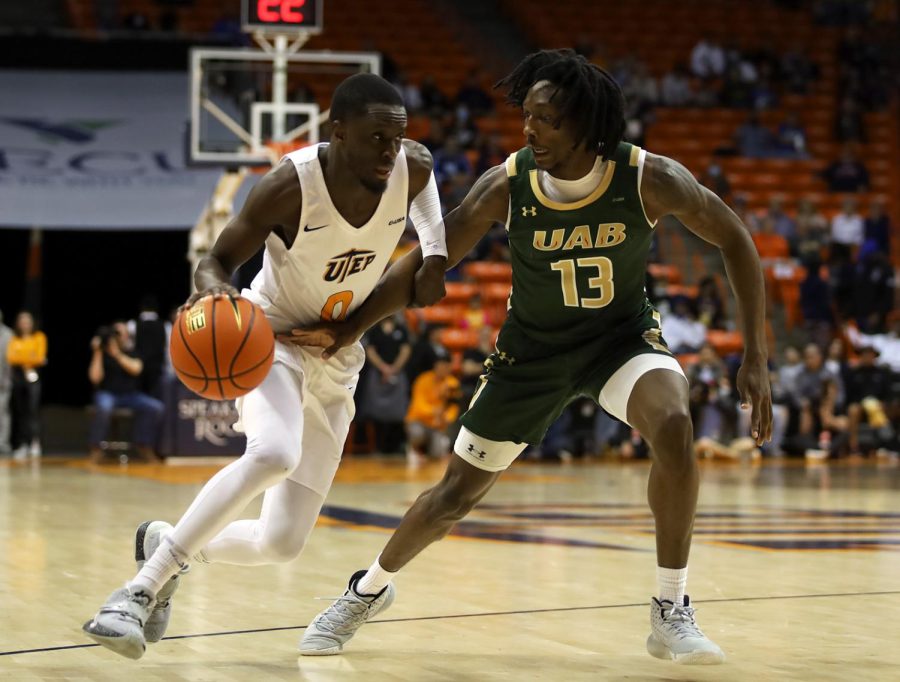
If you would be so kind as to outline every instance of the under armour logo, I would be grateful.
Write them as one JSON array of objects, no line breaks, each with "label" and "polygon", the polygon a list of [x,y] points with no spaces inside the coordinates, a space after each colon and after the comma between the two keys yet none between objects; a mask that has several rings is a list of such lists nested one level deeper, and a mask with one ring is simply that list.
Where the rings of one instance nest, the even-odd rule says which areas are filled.
[{"label": "under armour logo", "polygon": [[468,446],[467,450],[470,454],[477,455],[480,459],[484,459],[486,455],[486,451],[478,450],[471,442]]},{"label": "under armour logo", "polygon": [[515,363],[515,358],[506,354],[505,352],[500,352],[498,356],[498,360],[505,364],[511,365]]},{"label": "under armour logo", "polygon": [[524,217],[532,216],[531,217],[536,216],[537,211],[535,205],[530,207],[521,207],[522,215]]}]

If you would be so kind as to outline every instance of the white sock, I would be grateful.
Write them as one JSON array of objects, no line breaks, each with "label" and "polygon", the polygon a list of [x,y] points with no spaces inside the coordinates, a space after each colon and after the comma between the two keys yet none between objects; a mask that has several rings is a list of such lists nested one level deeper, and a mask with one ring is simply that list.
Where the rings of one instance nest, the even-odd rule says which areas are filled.
[{"label": "white sock", "polygon": [[687,578],[688,568],[686,567],[679,569],[671,569],[657,566],[657,576],[659,592],[659,601],[668,600],[677,605],[683,605]]},{"label": "white sock", "polygon": [[150,559],[146,562],[139,572],[128,584],[129,589],[140,588],[151,593],[155,596],[166,582],[187,566],[188,556],[166,537],[161,543]]},{"label": "white sock", "polygon": [[382,591],[391,581],[397,572],[390,572],[383,569],[380,564],[377,558],[365,575],[359,579],[354,589],[357,594],[364,595],[376,595]]}]

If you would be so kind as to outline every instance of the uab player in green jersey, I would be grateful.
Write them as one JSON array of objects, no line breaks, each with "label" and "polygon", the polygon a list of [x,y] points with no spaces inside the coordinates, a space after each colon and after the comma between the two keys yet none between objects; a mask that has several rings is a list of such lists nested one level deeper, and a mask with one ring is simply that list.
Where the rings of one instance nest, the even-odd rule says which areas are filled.
[{"label": "uab player in green jersey", "polygon": [[[737,302],[745,346],[737,383],[744,406],[752,405],[752,433],[759,444],[770,438],[772,418],[764,327],[764,286],[759,260],[747,230],[734,213],[680,164],[621,142],[624,126],[622,91],[607,73],[568,50],[532,53],[497,85],[507,88],[509,101],[523,109],[526,147],[483,175],[459,207],[445,217],[449,267],[458,262],[497,221],[507,224],[514,277],[509,312],[477,392],[465,414],[453,457],[441,482],[418,498],[370,569],[353,575],[346,593],[311,623],[299,647],[303,655],[337,654],[365,620],[390,605],[394,598],[393,575],[428,545],[441,538],[476,505],[528,443],[537,444],[564,407],[577,396],[590,396],[611,414],[639,430],[650,446],[652,457],[648,495],[656,526],[658,596],[651,600],[651,631],[646,647],[653,656],[690,664],[722,663],[724,652],[699,630],[684,587],[699,484],[685,377],[661,336],[658,315],[647,300],[644,289],[646,260],[654,227],[661,216],[674,215],[691,231],[720,249]],[[325,347],[324,357],[353,341],[383,317],[409,303],[421,255],[416,250],[391,267],[364,306],[347,322],[296,332],[295,343]]]}]

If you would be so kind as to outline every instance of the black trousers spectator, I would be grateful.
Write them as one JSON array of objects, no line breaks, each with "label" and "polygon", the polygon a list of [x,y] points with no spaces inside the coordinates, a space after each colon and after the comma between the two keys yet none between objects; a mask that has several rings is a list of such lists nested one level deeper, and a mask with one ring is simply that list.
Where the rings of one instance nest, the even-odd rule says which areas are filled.
[{"label": "black trousers spectator", "polygon": [[17,367],[13,368],[11,401],[13,426],[13,449],[23,446],[29,446],[40,434],[40,406],[41,384],[39,379],[32,382],[28,381],[23,370]]}]

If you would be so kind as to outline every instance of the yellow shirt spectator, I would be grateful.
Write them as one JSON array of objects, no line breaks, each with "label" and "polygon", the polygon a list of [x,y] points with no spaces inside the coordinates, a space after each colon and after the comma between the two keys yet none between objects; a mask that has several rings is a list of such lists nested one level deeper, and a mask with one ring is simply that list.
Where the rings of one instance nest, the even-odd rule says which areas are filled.
[{"label": "yellow shirt spectator", "polygon": [[406,422],[418,422],[432,429],[440,430],[444,429],[456,419],[459,413],[459,406],[454,400],[459,393],[460,382],[451,374],[445,374],[431,370],[423,373],[416,379],[413,385],[410,405],[406,417]]},{"label": "yellow shirt spectator", "polygon": [[41,330],[22,336],[13,336],[9,343],[7,350],[7,360],[11,366],[17,366],[27,370],[43,366],[46,362],[47,348],[47,340],[45,335]]}]

